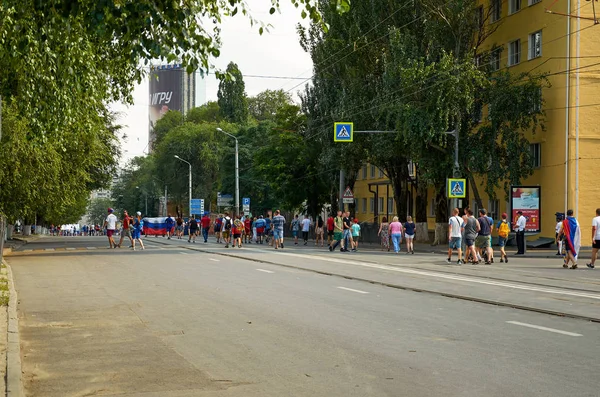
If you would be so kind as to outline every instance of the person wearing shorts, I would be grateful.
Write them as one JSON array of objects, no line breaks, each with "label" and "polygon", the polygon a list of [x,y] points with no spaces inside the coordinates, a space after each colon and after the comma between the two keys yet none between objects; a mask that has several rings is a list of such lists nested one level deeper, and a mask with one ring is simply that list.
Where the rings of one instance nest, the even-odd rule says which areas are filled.
[{"label": "person wearing shorts", "polygon": [[593,218],[592,223],[592,249],[591,262],[585,265],[589,268],[594,269],[595,267],[595,262],[597,258],[598,251],[600,250],[600,208],[596,208],[596,217]]},{"label": "person wearing shorts", "polygon": [[330,215],[327,220],[327,227],[328,245],[329,245],[332,243],[334,235],[334,217]]},{"label": "person wearing shorts", "polygon": [[468,258],[469,254],[472,256],[472,264],[478,264],[477,253],[475,249],[474,243],[480,229],[479,223],[477,219],[473,217],[473,212],[469,207],[465,211],[467,215],[467,219],[464,224],[465,238],[465,242],[467,250],[467,254],[465,254],[465,258]]},{"label": "person wearing shorts", "polygon": [[145,248],[142,241],[141,236],[143,225],[142,217],[140,211],[136,212],[136,216],[133,221],[133,225],[132,238],[133,239],[131,248],[135,251],[136,240],[137,241],[138,241],[141,248],[142,248],[143,251]]},{"label": "person wearing shorts", "polygon": [[453,216],[449,220],[448,228],[449,242],[448,256],[447,263],[451,263],[451,258],[453,250],[457,250],[458,257],[457,264],[459,265],[465,263],[462,259],[462,241],[463,223],[462,218],[459,217],[459,212],[458,208],[453,208]]},{"label": "person wearing shorts", "polygon": [[255,223],[257,234],[257,243],[263,244],[263,236],[265,231],[266,223],[262,215],[261,214]]},{"label": "person wearing shorts", "polygon": [[239,215],[237,215],[233,223],[232,229],[233,237],[233,241],[232,245],[233,247],[238,246],[238,248],[242,248],[242,236],[244,232],[244,223]]},{"label": "person wearing shorts", "polygon": [[216,237],[216,242],[219,243],[222,241],[222,237],[221,232],[223,221],[223,217],[220,213],[216,218],[214,224],[213,229],[215,233]]},{"label": "person wearing shorts", "polygon": [[415,229],[416,227],[414,222],[413,221],[411,216],[407,216],[407,222],[405,222],[403,226],[404,228],[404,234],[406,245],[407,250],[407,254],[414,254],[414,243]]},{"label": "person wearing shorts", "polygon": [[284,248],[284,230],[285,218],[281,215],[280,210],[276,210],[275,215],[272,220],[273,230],[273,234],[275,250],[279,248],[279,247]]},{"label": "person wearing shorts", "polygon": [[345,250],[344,249],[343,236],[343,229],[344,225],[343,224],[342,211],[338,211],[337,216],[334,220],[334,226],[333,239],[329,247],[329,251],[334,251],[339,244],[341,244],[341,251]]},{"label": "person wearing shorts", "polygon": [[108,215],[104,223],[104,227],[106,228],[106,234],[108,238],[109,244],[111,249],[118,247],[113,238],[116,229],[117,217],[113,214],[114,210],[112,208],[108,208]]}]

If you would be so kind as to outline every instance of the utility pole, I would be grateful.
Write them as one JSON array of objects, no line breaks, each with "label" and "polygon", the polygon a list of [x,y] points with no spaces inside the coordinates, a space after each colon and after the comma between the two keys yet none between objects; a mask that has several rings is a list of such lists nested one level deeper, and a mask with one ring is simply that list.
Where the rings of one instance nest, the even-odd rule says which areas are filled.
[{"label": "utility pole", "polygon": [[165,213],[162,215],[166,217],[168,214],[168,202],[167,189],[167,185],[165,184],[164,202],[164,207],[163,212]]},{"label": "utility pole", "polygon": [[339,190],[339,210],[344,211],[343,194],[344,196],[344,181],[345,177],[343,169],[340,169],[340,173]]},{"label": "utility pole", "polygon": [[181,158],[177,155],[173,156],[179,160],[188,164],[189,168],[189,216],[191,219],[192,205],[192,167],[191,163]]},{"label": "utility pole", "polygon": [[239,208],[240,210],[239,199],[240,194],[239,181],[239,160],[238,141],[237,137],[231,134],[226,132],[220,128],[216,128],[217,131],[227,135],[235,140],[235,216],[240,214]]}]

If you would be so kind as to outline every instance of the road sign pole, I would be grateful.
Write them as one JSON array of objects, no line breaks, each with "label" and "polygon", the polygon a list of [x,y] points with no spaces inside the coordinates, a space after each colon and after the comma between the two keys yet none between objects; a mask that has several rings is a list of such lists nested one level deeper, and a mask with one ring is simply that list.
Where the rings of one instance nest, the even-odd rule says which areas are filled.
[{"label": "road sign pole", "polygon": [[345,178],[343,169],[340,169],[340,173],[339,190],[339,210],[344,211],[344,204],[343,200],[344,190],[344,178]]}]

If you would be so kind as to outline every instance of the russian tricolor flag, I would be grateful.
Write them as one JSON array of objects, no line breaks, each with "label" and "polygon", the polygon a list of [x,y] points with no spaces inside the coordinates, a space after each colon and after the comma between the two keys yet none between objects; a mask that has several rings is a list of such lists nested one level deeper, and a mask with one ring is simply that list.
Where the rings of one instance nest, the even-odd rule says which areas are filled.
[{"label": "russian tricolor flag", "polygon": [[[167,231],[166,221],[167,217],[158,217],[154,218],[143,218],[143,229],[144,235],[162,235],[162,236],[166,235]],[[173,232],[173,230],[170,231]]]}]

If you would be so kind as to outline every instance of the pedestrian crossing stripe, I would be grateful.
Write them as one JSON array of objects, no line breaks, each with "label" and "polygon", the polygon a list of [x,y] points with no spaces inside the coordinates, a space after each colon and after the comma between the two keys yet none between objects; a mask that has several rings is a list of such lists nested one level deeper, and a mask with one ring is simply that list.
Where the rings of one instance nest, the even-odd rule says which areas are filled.
[{"label": "pedestrian crossing stripe", "polygon": [[466,179],[457,179],[449,178],[447,186],[448,186],[448,198],[466,198]]},{"label": "pedestrian crossing stripe", "polygon": [[334,142],[353,142],[353,122],[338,122],[334,124]]}]

